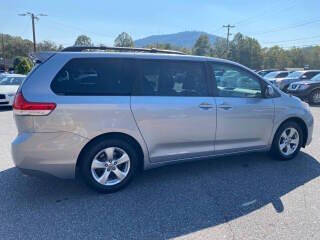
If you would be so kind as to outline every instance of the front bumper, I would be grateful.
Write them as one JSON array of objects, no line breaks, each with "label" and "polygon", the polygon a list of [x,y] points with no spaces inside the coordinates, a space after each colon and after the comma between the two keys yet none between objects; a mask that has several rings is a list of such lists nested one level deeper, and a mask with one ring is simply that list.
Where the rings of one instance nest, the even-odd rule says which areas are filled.
[{"label": "front bumper", "polygon": [[288,89],[286,92],[287,92],[287,93],[300,98],[300,99],[304,99],[303,100],[308,98],[310,93],[310,91],[309,90],[297,91],[293,91]]},{"label": "front bumper", "polygon": [[74,178],[75,176],[76,165],[79,154],[82,149],[89,140],[78,135],[67,132],[59,132],[57,133],[22,133],[18,135],[12,143],[11,148],[13,160],[17,168],[21,169],[21,171],[28,174],[33,173],[38,173],[40,172],[62,178]]},{"label": "front bumper", "polygon": [[305,145],[306,146],[310,144],[312,140],[313,134],[313,129],[314,125],[312,121],[312,124],[308,126],[308,137],[306,142]]}]

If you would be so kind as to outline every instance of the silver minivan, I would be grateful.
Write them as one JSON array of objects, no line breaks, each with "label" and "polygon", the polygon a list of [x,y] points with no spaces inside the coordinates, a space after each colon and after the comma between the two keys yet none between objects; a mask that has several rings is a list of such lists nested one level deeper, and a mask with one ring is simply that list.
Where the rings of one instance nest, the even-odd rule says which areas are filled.
[{"label": "silver minivan", "polygon": [[278,160],[288,160],[294,158],[300,150],[311,142],[313,127],[313,119],[307,104],[292,96],[287,95],[246,67],[230,61],[206,57],[189,56],[174,52],[151,49],[133,49],[111,48],[112,52],[94,50],[111,50],[103,47],[84,51],[86,47],[70,47],[60,52],[38,54],[38,64],[28,76],[18,91],[14,104],[14,117],[19,132],[12,144],[12,153],[15,164],[23,172],[29,174],[45,173],[62,178],[73,178],[79,175],[91,187],[100,192],[113,192],[125,187],[141,169],[148,169],[172,163],[189,160],[198,160],[210,157],[256,151],[269,151]]}]

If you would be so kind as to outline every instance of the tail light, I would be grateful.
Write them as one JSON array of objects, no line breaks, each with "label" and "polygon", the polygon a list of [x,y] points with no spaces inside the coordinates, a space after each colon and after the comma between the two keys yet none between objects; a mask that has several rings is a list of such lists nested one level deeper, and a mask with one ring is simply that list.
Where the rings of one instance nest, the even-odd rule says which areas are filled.
[{"label": "tail light", "polygon": [[27,101],[24,97],[22,93],[23,92],[18,92],[15,97],[13,107],[14,114],[18,115],[29,116],[41,116],[48,115],[56,108],[56,104],[54,103],[31,102]]}]

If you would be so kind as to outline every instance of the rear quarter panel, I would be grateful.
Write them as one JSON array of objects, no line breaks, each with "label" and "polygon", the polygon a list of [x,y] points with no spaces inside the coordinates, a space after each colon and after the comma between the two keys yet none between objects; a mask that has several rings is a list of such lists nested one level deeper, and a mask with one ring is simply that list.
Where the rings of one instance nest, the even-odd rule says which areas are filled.
[{"label": "rear quarter panel", "polygon": [[[73,57],[82,57],[83,55],[77,53],[73,54],[58,54],[50,59],[33,74],[32,78],[28,79],[24,85],[22,90],[24,95],[27,100],[37,102],[53,102],[57,104],[56,108],[52,113],[47,116],[39,116],[32,117],[33,127],[33,131],[41,133],[45,132],[49,133],[60,132],[69,132],[78,135],[87,139],[88,141],[104,133],[118,132],[127,134],[136,139],[142,148],[146,162],[148,159],[148,151],[137,127],[130,108],[130,96],[59,96],[52,92],[50,85],[54,77],[65,64]],[[105,55],[99,54],[94,54],[90,55],[86,55],[86,57],[105,57]]]}]

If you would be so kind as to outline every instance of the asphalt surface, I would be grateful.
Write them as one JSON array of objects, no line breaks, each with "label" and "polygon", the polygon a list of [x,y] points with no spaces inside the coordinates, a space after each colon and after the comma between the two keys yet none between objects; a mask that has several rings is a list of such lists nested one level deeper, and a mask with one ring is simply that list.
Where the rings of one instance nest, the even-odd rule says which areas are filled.
[{"label": "asphalt surface", "polygon": [[0,111],[0,239],[202,239],[246,239],[271,239],[300,239],[320,239],[320,133],[320,108],[312,107],[315,120],[315,128],[312,144],[302,151],[295,160],[287,162],[276,161],[264,154],[249,154],[238,156],[219,158],[168,166],[147,171],[135,179],[130,186],[119,192],[107,195],[98,194],[90,190],[82,182],[53,179],[41,179],[23,176],[13,165],[10,152],[10,143],[16,134],[11,111]]}]

